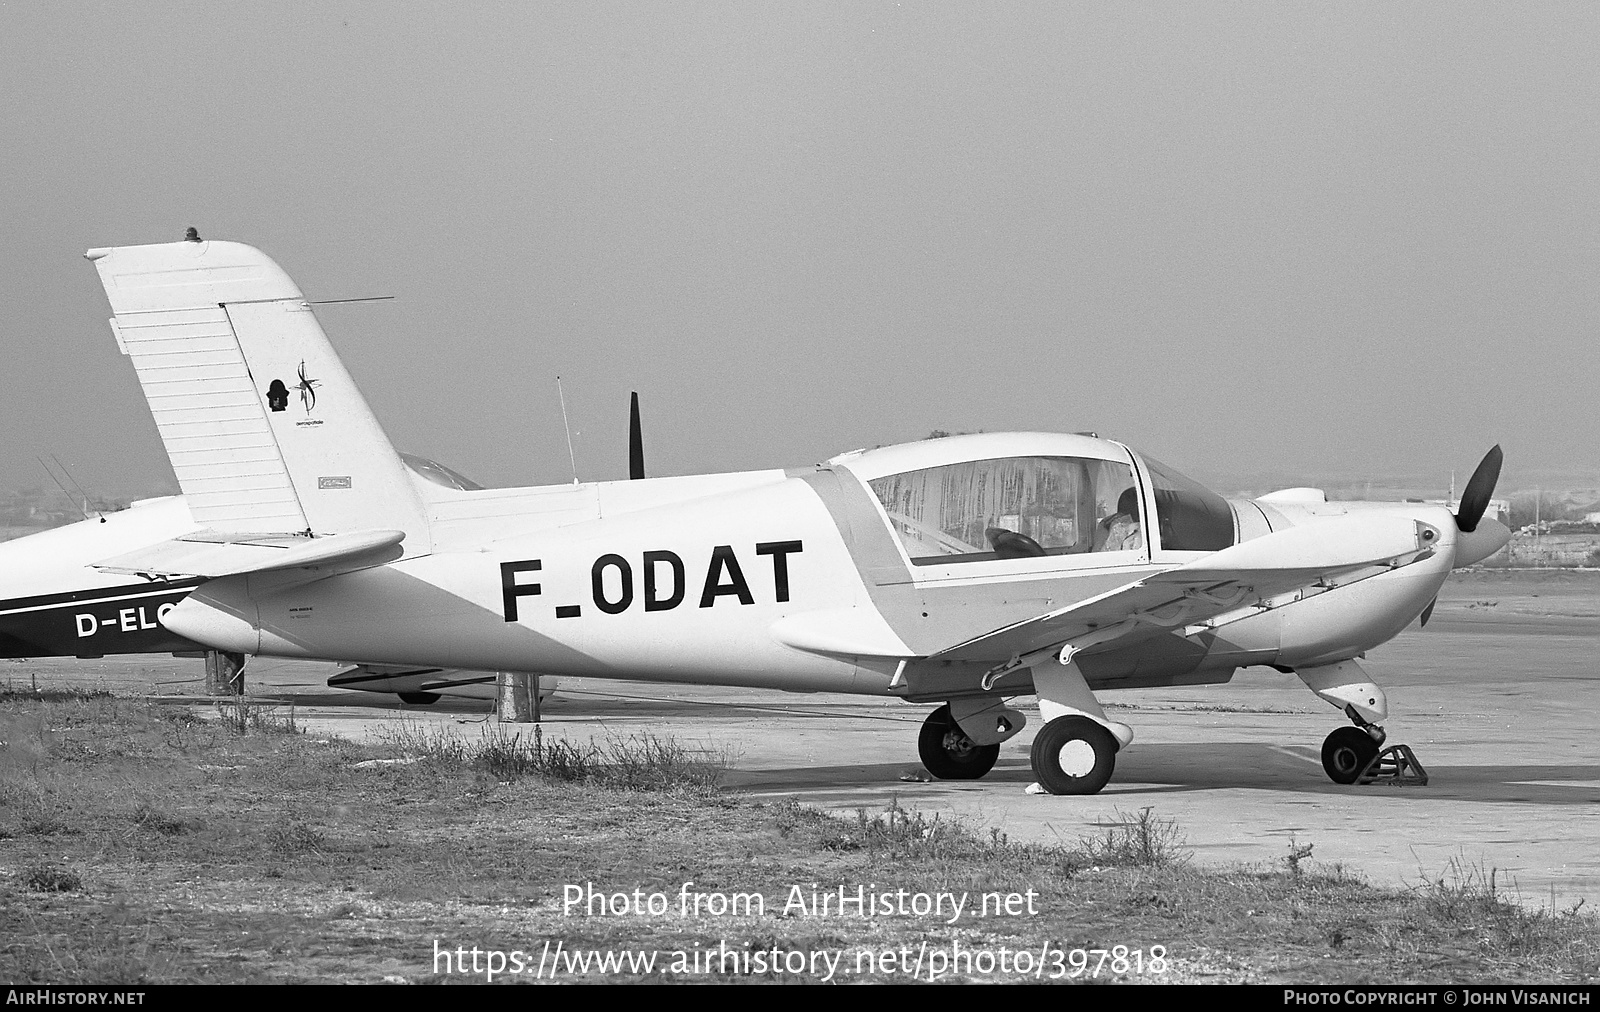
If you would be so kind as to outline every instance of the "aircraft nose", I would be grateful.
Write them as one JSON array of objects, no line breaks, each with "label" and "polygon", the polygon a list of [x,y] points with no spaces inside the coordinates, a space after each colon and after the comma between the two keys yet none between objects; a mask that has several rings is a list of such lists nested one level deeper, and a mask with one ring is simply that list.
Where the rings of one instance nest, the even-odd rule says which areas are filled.
[{"label": "aircraft nose", "polygon": [[1473,531],[1457,531],[1456,552],[1452,567],[1460,568],[1477,563],[1499,551],[1511,540],[1512,532],[1503,524],[1493,518],[1480,519]]}]

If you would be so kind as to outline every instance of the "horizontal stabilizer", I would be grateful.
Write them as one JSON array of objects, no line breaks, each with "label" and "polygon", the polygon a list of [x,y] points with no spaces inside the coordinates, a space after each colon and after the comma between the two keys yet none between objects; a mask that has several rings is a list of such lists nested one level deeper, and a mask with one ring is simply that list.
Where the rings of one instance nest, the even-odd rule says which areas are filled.
[{"label": "horizontal stabilizer", "polygon": [[298,535],[228,535],[204,530],[93,564],[104,571],[145,576],[214,578],[258,572],[359,562],[375,565],[399,556],[397,548],[405,538],[405,531],[375,530],[317,537]]}]

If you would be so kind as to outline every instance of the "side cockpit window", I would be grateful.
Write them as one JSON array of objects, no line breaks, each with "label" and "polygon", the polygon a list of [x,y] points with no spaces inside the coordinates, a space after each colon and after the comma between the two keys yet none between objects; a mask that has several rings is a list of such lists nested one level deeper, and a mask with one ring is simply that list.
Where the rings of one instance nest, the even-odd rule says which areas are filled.
[{"label": "side cockpit window", "polygon": [[1108,460],[1058,457],[1015,457],[963,462],[887,476],[868,482],[911,561],[918,565],[1138,550],[1144,545],[1137,493],[1130,464]]},{"label": "side cockpit window", "polygon": [[1145,454],[1143,460],[1151,475],[1162,549],[1181,551],[1215,551],[1232,546],[1237,538],[1233,510],[1225,499],[1191,479]]}]

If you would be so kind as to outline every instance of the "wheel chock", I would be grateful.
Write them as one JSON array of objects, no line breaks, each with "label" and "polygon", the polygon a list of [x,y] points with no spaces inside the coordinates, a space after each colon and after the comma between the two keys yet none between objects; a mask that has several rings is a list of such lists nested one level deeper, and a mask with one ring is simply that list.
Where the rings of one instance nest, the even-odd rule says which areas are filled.
[{"label": "wheel chock", "polygon": [[1387,786],[1427,786],[1429,775],[1408,745],[1401,744],[1385,748],[1369,763],[1355,781],[1360,785],[1375,784]]}]

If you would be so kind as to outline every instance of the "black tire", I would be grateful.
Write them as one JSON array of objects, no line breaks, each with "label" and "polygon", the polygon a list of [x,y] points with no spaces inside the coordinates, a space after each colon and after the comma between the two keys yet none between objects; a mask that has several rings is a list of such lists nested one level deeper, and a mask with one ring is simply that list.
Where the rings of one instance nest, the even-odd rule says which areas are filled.
[{"label": "black tire", "polygon": [[399,692],[397,697],[405,703],[413,705],[430,705],[436,702],[441,698],[438,694],[427,692]]},{"label": "black tire", "polygon": [[[1114,736],[1096,721],[1084,716],[1069,715],[1056,718],[1045,725],[1035,738],[1031,752],[1032,767],[1039,782],[1049,793],[1056,795],[1093,794],[1099,792],[1112,776],[1118,744]],[[1064,769],[1062,752],[1067,752],[1071,760]]]},{"label": "black tire", "polygon": [[1330,779],[1339,784],[1354,784],[1362,772],[1379,752],[1380,746],[1367,732],[1358,727],[1347,726],[1338,728],[1329,734],[1323,743],[1321,755],[1324,768]]},{"label": "black tire", "polygon": [[977,745],[961,729],[954,719],[947,704],[931,713],[925,720],[920,731],[918,742],[919,755],[928,772],[938,779],[951,780],[971,780],[981,778],[991,770],[998,758],[1000,744]]}]

